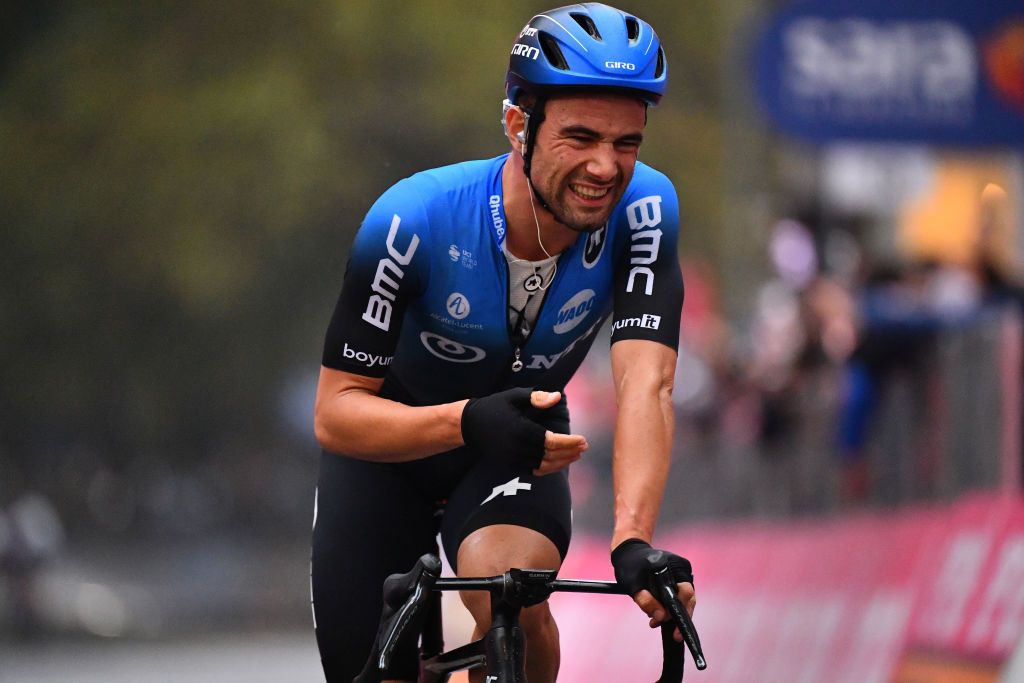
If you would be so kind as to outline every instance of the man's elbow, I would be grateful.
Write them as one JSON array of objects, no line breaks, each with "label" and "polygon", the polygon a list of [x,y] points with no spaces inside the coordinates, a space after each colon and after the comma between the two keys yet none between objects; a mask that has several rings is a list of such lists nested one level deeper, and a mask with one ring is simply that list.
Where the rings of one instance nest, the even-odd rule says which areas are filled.
[{"label": "man's elbow", "polygon": [[331,433],[318,411],[314,416],[313,425],[315,438],[322,449],[329,451],[334,451]]},{"label": "man's elbow", "polygon": [[332,419],[331,413],[318,404],[314,412],[314,435],[321,448],[329,452],[341,454],[350,451],[353,445],[352,439],[347,436],[344,426],[336,419]]}]

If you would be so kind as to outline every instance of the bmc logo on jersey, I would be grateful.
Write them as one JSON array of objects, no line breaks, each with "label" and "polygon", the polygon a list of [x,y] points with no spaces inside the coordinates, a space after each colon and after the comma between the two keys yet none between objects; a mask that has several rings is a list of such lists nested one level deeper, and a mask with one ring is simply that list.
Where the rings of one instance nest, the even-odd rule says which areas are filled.
[{"label": "bmc logo on jersey", "polygon": [[388,255],[379,261],[371,288],[372,294],[369,298],[361,319],[384,331],[389,330],[393,305],[399,289],[399,282],[405,275],[401,267],[409,265],[420,241],[418,235],[414,234],[404,253],[399,252],[394,244],[401,218],[395,213],[386,241]]},{"label": "bmc logo on jersey", "polygon": [[431,354],[443,360],[458,363],[470,363],[482,360],[486,355],[484,350],[478,347],[463,344],[446,338],[434,333],[425,331],[420,334],[421,342]]},{"label": "bmc logo on jersey", "polygon": [[600,229],[588,234],[582,258],[584,268],[589,269],[593,268],[599,261],[603,252],[606,241],[607,233],[607,224]]},{"label": "bmc logo on jersey", "polygon": [[661,196],[649,196],[636,201],[626,207],[626,213],[631,233],[630,262],[631,266],[626,287],[626,292],[632,292],[638,277],[644,277],[644,293],[648,296],[652,294],[654,281],[654,272],[649,266],[657,260],[662,232],[657,226],[661,224]]},{"label": "bmc logo on jersey", "polygon": [[594,306],[595,291],[591,289],[586,289],[577,293],[564,304],[557,314],[556,323],[553,328],[555,333],[562,334],[569,332],[580,324]]}]

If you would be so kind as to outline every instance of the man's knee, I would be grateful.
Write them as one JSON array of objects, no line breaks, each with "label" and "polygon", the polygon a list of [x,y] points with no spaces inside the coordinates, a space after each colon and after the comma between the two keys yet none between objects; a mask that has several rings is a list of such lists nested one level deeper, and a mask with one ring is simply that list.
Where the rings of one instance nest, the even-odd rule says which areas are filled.
[{"label": "man's knee", "polygon": [[557,628],[547,601],[524,609],[520,615],[520,623],[529,641],[536,642],[538,638],[551,639],[557,639]]},{"label": "man's knee", "polygon": [[[536,643],[543,640],[557,645],[558,633],[557,627],[547,601],[538,604],[521,610],[519,617],[519,624],[525,634],[527,641]],[[476,627],[476,637],[482,637],[489,630],[491,623],[491,617],[489,604],[479,601],[471,601],[467,602],[464,594],[464,602],[474,618]],[[479,593],[486,598],[487,593]]]},{"label": "man's knee", "polygon": [[498,524],[480,528],[469,534],[460,544],[457,561],[460,576],[481,575],[475,572],[487,572],[491,575],[499,574],[512,567],[539,569],[557,569],[561,563],[561,557],[557,547],[548,537],[533,529],[509,524]]},{"label": "man's knee", "polygon": [[[498,576],[513,567],[535,569],[559,569],[561,557],[555,544],[545,536],[532,529],[511,525],[493,525],[476,530],[463,540],[458,553],[458,575],[463,576]],[[490,623],[490,596],[484,591],[464,591],[461,595],[463,602],[472,614],[481,632],[486,630]],[[525,629],[529,620],[530,628],[550,628],[549,623],[553,625],[547,603],[524,609],[519,620]]]}]

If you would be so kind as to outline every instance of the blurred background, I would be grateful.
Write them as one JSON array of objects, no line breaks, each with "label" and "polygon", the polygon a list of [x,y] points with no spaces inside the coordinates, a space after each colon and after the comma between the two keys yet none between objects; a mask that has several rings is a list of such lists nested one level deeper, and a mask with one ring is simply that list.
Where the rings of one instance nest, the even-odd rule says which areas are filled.
[{"label": "blurred background", "polygon": [[[548,2],[151,1],[139,3],[40,0],[5,3],[0,12],[0,632],[0,680],[319,680],[308,595],[309,541],[318,453],[310,418],[322,340],[341,282],[349,244],[369,204],[392,183],[418,170],[507,152],[499,123],[507,51],[520,27]],[[676,389],[677,445],[659,533],[696,562],[708,670],[695,681],[1024,681],[1024,504],[1021,499],[1024,176],[1024,8],[1015,0],[990,0],[975,8],[951,0],[651,1],[617,3],[655,25],[668,54],[670,90],[651,116],[642,158],[674,179],[682,204],[680,256],[687,288]],[[611,526],[608,425],[615,409],[605,343],[599,342],[568,390],[575,429],[593,447],[571,473],[577,534],[565,573],[609,578],[605,545]],[[629,650],[610,643],[599,673],[585,673],[577,643],[593,644],[594,603],[564,604],[562,680],[635,680]],[[639,639],[651,640],[638,614],[629,613]]]}]

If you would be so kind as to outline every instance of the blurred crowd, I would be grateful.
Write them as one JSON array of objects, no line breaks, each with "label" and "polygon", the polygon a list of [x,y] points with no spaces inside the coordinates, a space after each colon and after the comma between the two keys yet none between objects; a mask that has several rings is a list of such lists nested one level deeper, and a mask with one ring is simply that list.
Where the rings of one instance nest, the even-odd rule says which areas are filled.
[{"label": "blurred crowd", "polygon": [[[870,256],[853,234],[834,231],[826,235],[796,218],[782,218],[772,227],[767,242],[770,270],[758,290],[748,319],[731,324],[720,306],[722,283],[706,263],[683,261],[686,295],[674,400],[677,408],[677,458],[665,503],[667,518],[682,520],[746,516],[775,517],[825,513],[870,504],[894,504],[952,496],[974,487],[995,487],[1006,471],[999,459],[1020,452],[1020,324],[1024,295],[1012,258],[981,229],[971,259],[964,262]],[[575,427],[602,432],[613,410],[600,399],[612,395],[603,359],[588,363],[568,389]],[[608,495],[607,464],[610,434],[603,433],[584,473],[574,473],[586,501],[598,481]],[[602,527],[609,522],[600,509],[588,517],[585,504],[582,517]]]}]

